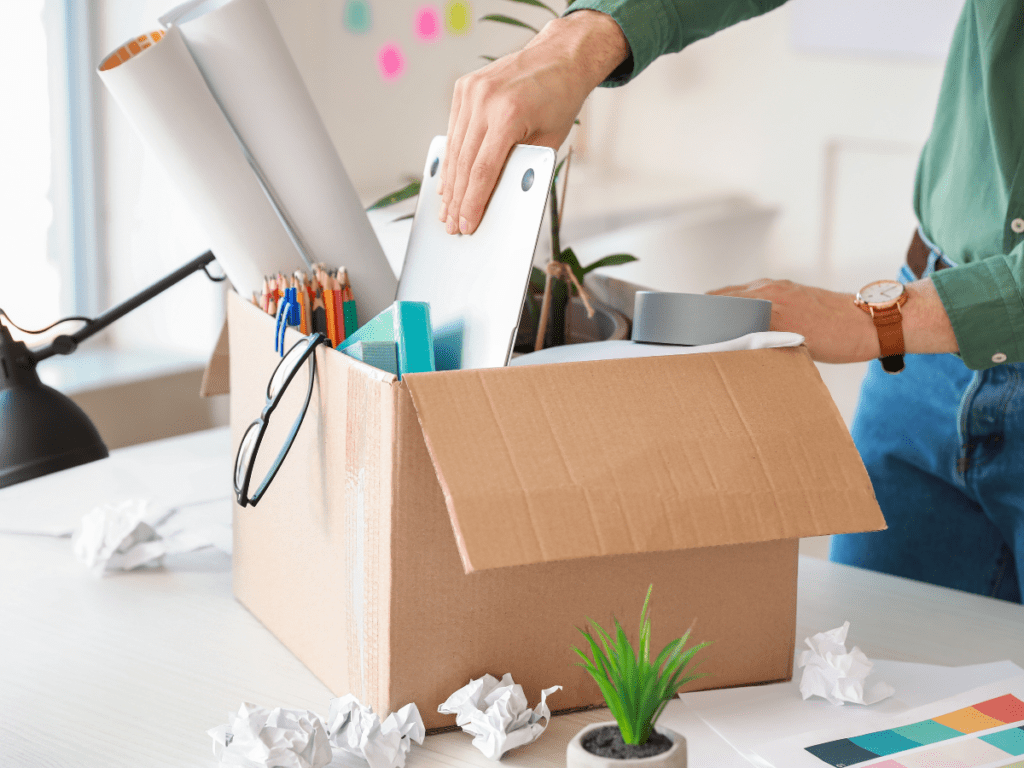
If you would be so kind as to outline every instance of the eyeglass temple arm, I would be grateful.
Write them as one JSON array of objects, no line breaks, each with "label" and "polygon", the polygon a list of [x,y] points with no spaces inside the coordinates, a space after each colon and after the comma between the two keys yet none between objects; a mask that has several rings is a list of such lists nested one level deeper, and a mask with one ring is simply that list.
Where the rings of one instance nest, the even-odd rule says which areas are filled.
[{"label": "eyeglass temple arm", "polygon": [[90,337],[133,310],[197,271],[203,270],[216,259],[211,251],[207,251],[137,294],[120,304],[86,323],[83,327],[71,334],[57,336],[47,345],[29,352],[36,363],[58,354],[70,354],[76,350],[79,343]]}]

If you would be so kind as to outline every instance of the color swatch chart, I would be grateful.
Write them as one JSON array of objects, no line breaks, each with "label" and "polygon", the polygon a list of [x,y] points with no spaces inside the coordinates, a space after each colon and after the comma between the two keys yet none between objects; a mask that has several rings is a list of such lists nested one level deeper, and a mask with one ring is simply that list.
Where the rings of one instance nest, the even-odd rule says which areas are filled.
[{"label": "color swatch chart", "polygon": [[818,758],[822,764],[839,768],[858,766],[877,768],[980,768],[984,766],[1000,766],[1024,768],[1024,760],[1010,761],[1015,757],[1024,756],[1024,701],[1011,694],[1007,694],[904,726],[820,743],[805,747],[806,751]]}]

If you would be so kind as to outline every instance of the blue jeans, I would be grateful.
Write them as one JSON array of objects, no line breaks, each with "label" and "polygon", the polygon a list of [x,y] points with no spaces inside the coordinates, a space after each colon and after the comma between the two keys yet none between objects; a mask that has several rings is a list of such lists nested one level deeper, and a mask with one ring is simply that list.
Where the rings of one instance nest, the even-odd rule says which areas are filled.
[{"label": "blue jeans", "polygon": [[[885,531],[832,537],[831,560],[1019,603],[1024,582],[1024,364],[1001,364],[984,371],[970,371],[956,355],[906,355],[904,371],[895,375],[883,371],[878,360],[872,362],[863,383],[851,433],[869,474],[878,501],[889,527]],[[943,255],[933,245],[925,277]],[[899,276],[903,283],[916,279],[906,265]]]}]

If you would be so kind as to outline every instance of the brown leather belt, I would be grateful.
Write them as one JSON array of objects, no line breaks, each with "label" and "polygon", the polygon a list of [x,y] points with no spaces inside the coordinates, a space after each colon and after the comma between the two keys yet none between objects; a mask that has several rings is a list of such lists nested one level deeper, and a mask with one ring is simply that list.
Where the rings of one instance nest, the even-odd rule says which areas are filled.
[{"label": "brown leather belt", "polygon": [[[907,264],[916,277],[920,279],[927,266],[930,249],[923,241],[918,231],[915,230],[912,241],[908,249],[907,258]],[[935,270],[946,269],[949,265],[940,259],[935,265]]]}]

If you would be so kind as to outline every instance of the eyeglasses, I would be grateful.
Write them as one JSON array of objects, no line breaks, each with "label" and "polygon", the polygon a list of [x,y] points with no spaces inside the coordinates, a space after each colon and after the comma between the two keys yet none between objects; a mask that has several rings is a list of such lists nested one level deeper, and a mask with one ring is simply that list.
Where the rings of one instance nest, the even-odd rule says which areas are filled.
[{"label": "eyeglasses", "polygon": [[[324,334],[316,333],[296,343],[283,357],[275,369],[268,383],[266,404],[260,416],[246,430],[239,445],[234,468],[234,488],[239,506],[256,506],[276,475],[292,445],[308,408],[312,395],[316,370],[316,358],[313,352],[319,344],[328,343]],[[281,401],[284,393],[303,363],[309,361],[309,381],[304,403],[282,447],[265,477],[252,495],[248,496],[255,461],[268,426],[270,416]]]}]

